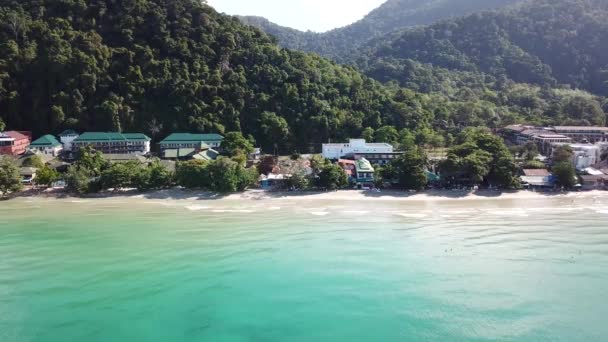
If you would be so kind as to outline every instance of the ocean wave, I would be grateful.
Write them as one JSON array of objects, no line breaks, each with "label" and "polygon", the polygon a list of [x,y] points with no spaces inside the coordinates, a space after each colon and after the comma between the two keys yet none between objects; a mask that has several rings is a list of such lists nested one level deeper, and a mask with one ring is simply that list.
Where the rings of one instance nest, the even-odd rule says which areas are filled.
[{"label": "ocean wave", "polygon": [[187,209],[191,211],[197,211],[209,209],[209,207],[208,206],[192,205],[190,206],[186,206],[186,210]]}]

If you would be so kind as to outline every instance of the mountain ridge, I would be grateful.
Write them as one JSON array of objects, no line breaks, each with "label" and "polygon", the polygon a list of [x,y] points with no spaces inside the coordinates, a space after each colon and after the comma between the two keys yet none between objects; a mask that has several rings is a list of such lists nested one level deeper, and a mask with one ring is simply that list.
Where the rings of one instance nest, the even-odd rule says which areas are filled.
[{"label": "mountain ridge", "polygon": [[318,54],[342,62],[346,60],[349,54],[369,40],[397,30],[414,26],[431,24],[439,20],[481,11],[499,8],[515,4],[523,0],[389,0],[370,12],[362,19],[350,25],[321,33],[306,31],[306,32],[278,25],[263,17],[251,16],[238,16],[238,18],[247,24],[255,26],[276,37],[279,44],[284,47]]}]

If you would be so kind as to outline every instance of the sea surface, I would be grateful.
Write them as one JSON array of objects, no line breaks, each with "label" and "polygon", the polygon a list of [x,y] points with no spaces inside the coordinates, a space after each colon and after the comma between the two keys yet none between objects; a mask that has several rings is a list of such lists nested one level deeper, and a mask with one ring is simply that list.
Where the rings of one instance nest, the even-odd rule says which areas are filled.
[{"label": "sea surface", "polygon": [[22,199],[0,202],[0,341],[390,341],[606,341],[608,337],[608,197],[570,199],[549,197],[537,200],[463,200],[412,202],[385,201],[231,200],[183,201],[155,199],[100,199],[84,200]]}]

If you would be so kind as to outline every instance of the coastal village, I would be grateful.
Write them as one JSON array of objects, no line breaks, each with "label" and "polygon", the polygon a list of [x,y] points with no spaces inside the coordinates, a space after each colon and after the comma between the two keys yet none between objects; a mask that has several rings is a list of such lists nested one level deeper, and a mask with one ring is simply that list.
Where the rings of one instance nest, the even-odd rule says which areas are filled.
[{"label": "coastal village", "polygon": [[[130,163],[145,165],[156,159],[169,172],[175,172],[177,164],[191,161],[203,163],[214,161],[226,154],[225,137],[219,134],[172,133],[153,145],[152,138],[142,133],[96,132],[78,132],[66,129],[57,136],[49,134],[32,139],[31,132],[15,131],[0,132],[0,154],[11,157],[20,168],[21,182],[26,187],[44,186],[37,181],[38,169],[26,162],[33,157],[40,159],[45,166],[54,169],[58,175],[48,187],[59,189],[66,188],[66,182],[61,176],[78,157],[79,152],[87,148],[97,151],[109,164]],[[561,191],[555,175],[551,172],[557,150],[567,148],[570,152],[569,161],[576,172],[572,189],[593,190],[606,189],[608,185],[608,127],[574,126],[539,127],[526,125],[510,125],[491,133],[502,137],[515,157],[520,169],[519,174],[520,188],[536,191]],[[268,191],[294,191],[306,188],[295,179],[320,177],[314,166],[320,159],[341,171],[346,181],[335,186],[320,187],[324,190],[344,188],[379,191],[393,186],[393,180],[381,178],[379,170],[388,167],[405,154],[388,143],[372,143],[362,139],[350,139],[346,142],[322,144],[320,155],[300,155],[282,156],[263,154],[260,148],[250,148],[242,161],[248,169],[257,169],[257,179],[249,185]],[[446,184],[434,165],[447,157],[445,152],[432,154],[432,160],[425,164],[426,189],[460,189],[477,190],[481,185],[462,182]]]}]

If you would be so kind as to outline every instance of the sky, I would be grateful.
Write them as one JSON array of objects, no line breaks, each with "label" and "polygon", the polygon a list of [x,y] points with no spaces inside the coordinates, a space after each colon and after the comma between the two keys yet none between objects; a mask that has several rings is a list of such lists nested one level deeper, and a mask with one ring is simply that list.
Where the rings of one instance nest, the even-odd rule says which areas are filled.
[{"label": "sky", "polygon": [[386,0],[208,0],[208,3],[218,11],[233,15],[249,15],[262,16],[279,25],[298,29],[304,31],[308,30],[322,32],[350,24],[362,18],[368,13],[382,4]]}]

